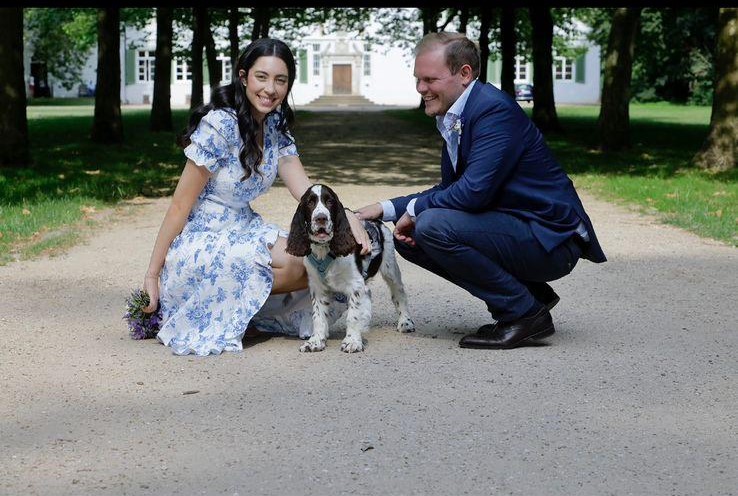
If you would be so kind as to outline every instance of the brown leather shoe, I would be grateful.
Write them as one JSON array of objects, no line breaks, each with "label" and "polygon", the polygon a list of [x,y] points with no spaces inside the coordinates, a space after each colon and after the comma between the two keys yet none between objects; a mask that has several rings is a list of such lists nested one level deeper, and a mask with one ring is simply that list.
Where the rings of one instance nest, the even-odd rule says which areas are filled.
[{"label": "brown leather shoe", "polygon": [[492,349],[508,349],[523,345],[528,341],[539,340],[554,334],[555,330],[549,309],[543,306],[535,315],[519,319],[515,321],[499,323],[492,325],[482,326],[476,333],[463,336],[459,342],[459,346],[463,348]]}]

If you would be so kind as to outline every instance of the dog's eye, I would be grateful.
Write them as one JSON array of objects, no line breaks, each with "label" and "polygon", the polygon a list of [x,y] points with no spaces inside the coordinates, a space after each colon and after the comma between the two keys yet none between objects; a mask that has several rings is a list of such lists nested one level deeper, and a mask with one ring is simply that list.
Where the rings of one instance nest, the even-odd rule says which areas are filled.
[{"label": "dog's eye", "polygon": [[315,198],[310,198],[307,202],[308,207],[312,208],[315,206],[316,202]]},{"label": "dog's eye", "polygon": [[334,204],[334,200],[330,198],[327,198],[325,201],[325,203],[328,208],[332,208]]}]

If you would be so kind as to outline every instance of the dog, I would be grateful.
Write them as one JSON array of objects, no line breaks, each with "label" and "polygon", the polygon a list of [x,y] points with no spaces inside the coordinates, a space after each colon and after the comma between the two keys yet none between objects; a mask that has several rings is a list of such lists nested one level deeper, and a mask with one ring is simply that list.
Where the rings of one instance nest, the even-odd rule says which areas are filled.
[{"label": "dog", "polygon": [[315,184],[303,194],[292,220],[286,248],[287,253],[304,258],[312,302],[313,334],[299,349],[303,352],[317,352],[325,349],[328,332],[328,307],[334,292],[346,295],[348,299],[346,335],[340,350],[349,353],[364,351],[362,333],[368,330],[371,318],[371,294],[366,282],[379,271],[389,287],[392,300],[399,315],[397,330],[404,333],[415,331],[415,324],[409,315],[406,296],[395,254],[392,235],[388,228],[380,221],[362,221],[372,240],[372,253],[362,256],[350,228],[344,207],[335,192],[325,184]]}]

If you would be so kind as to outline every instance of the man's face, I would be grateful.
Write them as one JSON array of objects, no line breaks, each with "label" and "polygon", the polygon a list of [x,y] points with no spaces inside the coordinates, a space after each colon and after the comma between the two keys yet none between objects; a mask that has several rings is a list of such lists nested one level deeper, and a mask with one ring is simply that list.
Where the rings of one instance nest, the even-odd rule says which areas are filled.
[{"label": "man's face", "polygon": [[416,89],[421,95],[425,103],[425,113],[429,116],[443,116],[464,91],[471,80],[471,68],[467,65],[463,66],[456,74],[452,74],[445,61],[444,47],[439,45],[425,50],[418,55],[415,60],[414,75],[416,79]]}]

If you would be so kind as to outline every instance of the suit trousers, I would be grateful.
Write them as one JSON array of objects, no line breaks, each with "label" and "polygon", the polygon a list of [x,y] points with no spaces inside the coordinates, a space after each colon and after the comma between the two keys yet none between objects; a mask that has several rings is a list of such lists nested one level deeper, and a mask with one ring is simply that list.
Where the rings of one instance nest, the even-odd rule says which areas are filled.
[{"label": "suit trousers", "polygon": [[539,310],[543,304],[535,298],[553,291],[545,282],[558,279],[571,272],[583,252],[580,245],[574,237],[548,252],[535,237],[527,221],[506,213],[494,211],[473,213],[449,209],[433,208],[422,212],[417,216],[414,233],[415,247],[394,239],[396,250],[406,259],[454,283],[485,302],[494,319],[501,322],[513,321]]}]

